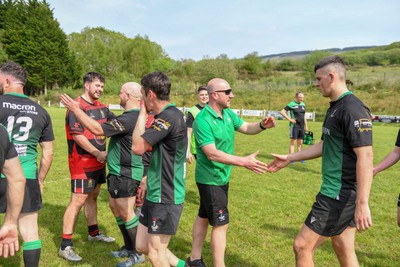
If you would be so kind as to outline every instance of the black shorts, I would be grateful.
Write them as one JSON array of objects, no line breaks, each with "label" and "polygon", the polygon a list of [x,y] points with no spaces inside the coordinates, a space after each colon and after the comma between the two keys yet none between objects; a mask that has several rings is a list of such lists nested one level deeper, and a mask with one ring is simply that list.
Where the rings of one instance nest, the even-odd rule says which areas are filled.
[{"label": "black shorts", "polygon": [[325,196],[320,193],[316,196],[316,201],[313,205],[312,209],[304,223],[313,231],[322,236],[333,236],[340,235],[348,226],[355,227],[354,216],[356,204],[356,191],[352,190],[348,190],[340,195],[340,200],[333,199],[329,197]]},{"label": "black shorts", "polygon": [[112,198],[124,198],[129,197],[136,196],[140,182],[131,178],[122,176],[118,176],[110,174],[107,177],[108,185],[108,189],[109,193]]},{"label": "black shorts", "polygon": [[[26,179],[26,183],[25,190],[23,206],[21,212],[22,213],[26,213],[38,211],[42,208],[42,198],[40,190],[39,181],[36,179]],[[6,179],[0,178],[0,213],[5,213],[7,208],[7,187],[8,183]]]},{"label": "black shorts", "polygon": [[225,225],[229,223],[228,198],[229,183],[223,186],[208,185],[204,184],[197,183],[198,188],[200,196],[200,205],[198,215],[201,218],[208,218],[210,226],[218,226]]},{"label": "black shorts", "polygon": [[305,132],[303,128],[297,127],[292,127],[291,125],[290,130],[290,139],[299,139],[303,140]]},{"label": "black shorts", "polygon": [[91,177],[86,179],[77,179],[71,180],[71,189],[72,193],[84,194],[88,194],[92,192],[96,187],[99,184],[104,184],[106,181],[105,171],[102,171],[97,173]]},{"label": "black shorts", "polygon": [[148,234],[158,234],[173,235],[176,233],[183,208],[183,204],[168,204],[154,203],[149,201],[145,199],[142,207],[139,219],[140,223],[148,228]]},{"label": "black shorts", "polygon": [[399,208],[400,206],[400,193],[399,195],[397,205]]}]

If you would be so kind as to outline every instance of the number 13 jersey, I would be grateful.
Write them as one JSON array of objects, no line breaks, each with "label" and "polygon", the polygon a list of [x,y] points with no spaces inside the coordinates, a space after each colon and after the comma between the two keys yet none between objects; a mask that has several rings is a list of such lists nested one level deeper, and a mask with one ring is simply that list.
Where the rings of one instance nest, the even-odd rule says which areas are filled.
[{"label": "number 13 jersey", "polygon": [[47,111],[38,104],[30,99],[26,95],[15,93],[8,93],[0,96],[0,123],[4,125],[9,133],[16,149],[23,168],[24,174],[27,179],[37,179],[37,147],[39,143],[53,141],[54,137],[51,119]]}]

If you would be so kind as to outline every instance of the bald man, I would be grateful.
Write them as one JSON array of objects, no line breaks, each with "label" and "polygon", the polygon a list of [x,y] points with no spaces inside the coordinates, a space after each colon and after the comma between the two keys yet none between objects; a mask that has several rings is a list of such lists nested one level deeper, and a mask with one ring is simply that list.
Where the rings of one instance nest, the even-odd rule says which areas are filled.
[{"label": "bald man", "polygon": [[219,78],[215,78],[209,81],[207,88],[209,99],[208,103],[197,116],[193,126],[197,151],[197,160],[195,176],[200,195],[200,206],[198,216],[193,227],[192,253],[187,262],[188,266],[205,266],[201,256],[202,248],[208,229],[208,224],[212,225],[211,240],[214,267],[225,267],[224,259],[226,243],[226,235],[229,221],[228,204],[228,190],[232,165],[244,167],[258,174],[264,173],[267,168],[266,164],[256,159],[258,151],[246,157],[234,156],[234,145],[235,131],[250,135],[257,134],[267,129],[275,126],[275,119],[271,117],[265,117],[259,122],[249,123],[242,120],[229,108],[234,95],[228,82]]},{"label": "bald man", "polygon": [[139,113],[141,96],[141,87],[138,83],[130,82],[125,84],[121,87],[120,94],[120,105],[125,109],[124,113],[101,124],[97,121],[91,118],[79,108],[79,104],[66,95],[61,95],[61,101],[70,111],[74,113],[80,123],[87,129],[97,136],[102,136],[111,137],[108,148],[107,159],[107,164],[109,172],[107,177],[108,185],[110,207],[116,218],[117,223],[124,239],[124,245],[120,250],[111,253],[113,257],[118,258],[129,257],[126,261],[121,262],[116,266],[130,266],[144,262],[144,256],[136,251],[136,244],[135,246],[138,218],[134,212],[134,207],[136,200],[136,194],[143,175],[143,166],[141,157],[131,153],[132,141],[132,135]]}]

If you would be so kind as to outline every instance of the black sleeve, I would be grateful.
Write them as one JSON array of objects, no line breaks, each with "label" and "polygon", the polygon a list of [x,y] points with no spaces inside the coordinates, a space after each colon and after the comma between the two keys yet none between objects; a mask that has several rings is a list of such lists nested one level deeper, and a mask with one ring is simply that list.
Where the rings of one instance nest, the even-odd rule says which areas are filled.
[{"label": "black sleeve", "polygon": [[350,144],[353,148],[365,146],[372,146],[372,121],[369,113],[366,108],[361,105],[351,105],[345,110],[345,114],[343,122],[343,126],[345,135]]},{"label": "black sleeve", "polygon": [[116,135],[122,134],[133,131],[134,127],[135,127],[138,115],[138,112],[134,113],[132,113],[130,117],[129,115],[131,114],[125,113],[121,114],[121,115],[111,119],[101,125],[102,128],[106,136],[109,137]]},{"label": "black sleeve", "polygon": [[188,128],[192,128],[193,122],[194,122],[194,118],[192,114],[189,112],[187,114],[186,120],[186,124]]},{"label": "black sleeve", "polygon": [[400,147],[400,129],[399,129],[396,142],[395,145],[395,146]]}]

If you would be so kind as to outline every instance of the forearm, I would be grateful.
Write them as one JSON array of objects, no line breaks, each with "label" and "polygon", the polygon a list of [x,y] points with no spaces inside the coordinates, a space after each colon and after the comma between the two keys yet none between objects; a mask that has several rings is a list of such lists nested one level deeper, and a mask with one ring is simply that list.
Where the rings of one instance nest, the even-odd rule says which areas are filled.
[{"label": "forearm", "polygon": [[91,132],[95,135],[99,136],[103,136],[104,134],[104,132],[99,122],[89,117],[82,109],[78,108],[77,109],[71,110],[74,114],[78,120],[81,125],[85,128]]},{"label": "forearm", "polygon": [[53,154],[49,155],[45,155],[43,153],[40,161],[40,165],[39,169],[38,176],[39,181],[43,183],[48,172],[51,166],[53,159]]},{"label": "forearm", "polygon": [[26,180],[24,176],[22,168],[19,161],[18,157],[7,160],[6,161],[3,168],[3,172],[6,177],[8,183],[7,190],[7,210],[5,218],[5,223],[9,224],[13,224],[17,225],[18,218],[23,204],[25,189]]},{"label": "forearm", "polygon": [[192,128],[189,128],[188,126],[187,131],[187,136],[188,142],[187,151],[188,155],[190,153],[191,139],[192,132]]},{"label": "forearm", "polygon": [[255,122],[253,123],[247,123],[247,128],[245,132],[246,134],[250,135],[254,135],[259,133],[264,130],[267,130],[260,127],[262,126],[260,126],[261,122]]},{"label": "forearm", "polygon": [[73,135],[73,140],[83,149],[87,152],[91,154],[96,157],[96,153],[99,152],[100,152],[97,148],[90,143],[90,142],[85,136],[81,135]]},{"label": "forearm", "polygon": [[289,121],[290,121],[291,118],[287,115],[287,111],[284,109],[283,108],[280,112],[280,113],[283,117],[284,118]]},{"label": "forearm", "polygon": [[384,170],[390,167],[399,161],[400,157],[400,149],[399,147],[395,147],[384,159],[384,160],[377,165],[374,169],[375,173],[379,173],[379,172]]},{"label": "forearm", "polygon": [[145,131],[146,120],[147,114],[141,110],[138,117],[135,128],[132,134],[132,152],[138,155],[142,155],[143,153],[147,151],[148,147],[146,146],[146,142],[142,136]]},{"label": "forearm", "polygon": [[291,154],[288,155],[288,160],[293,162],[294,161],[307,160],[316,158],[321,156],[322,154],[322,149],[323,143],[321,140],[320,142],[307,148],[302,150],[302,151]]},{"label": "forearm", "polygon": [[207,150],[206,155],[209,160],[225,164],[230,165],[241,166],[245,166],[245,162],[244,157],[237,156],[229,154],[226,153],[220,150],[214,149],[216,150],[208,151]]},{"label": "forearm", "polygon": [[373,175],[373,156],[372,147],[366,147],[361,150],[363,153],[357,153],[356,173],[357,185],[357,193],[356,204],[368,204],[371,187],[372,183]]}]

